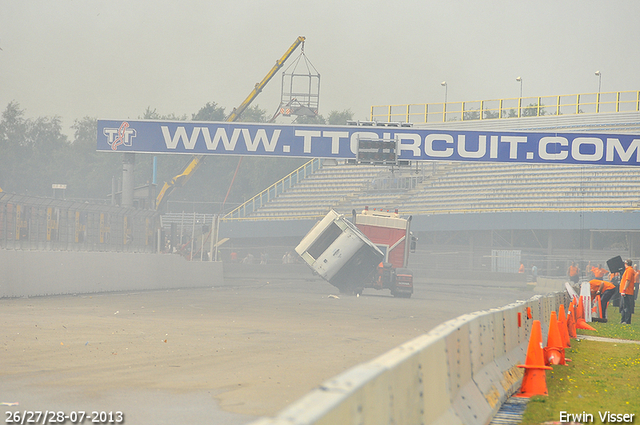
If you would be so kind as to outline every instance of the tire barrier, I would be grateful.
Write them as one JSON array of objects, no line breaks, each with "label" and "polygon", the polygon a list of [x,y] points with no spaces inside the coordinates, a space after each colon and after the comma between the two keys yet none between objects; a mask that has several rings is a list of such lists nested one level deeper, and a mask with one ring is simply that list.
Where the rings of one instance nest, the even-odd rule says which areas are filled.
[{"label": "tire barrier", "polygon": [[533,320],[541,321],[542,329],[548,328],[550,313],[569,300],[564,292],[535,296],[527,301],[521,301],[501,308],[465,315],[444,323],[432,330],[368,362],[357,366],[327,381],[282,411],[274,418],[264,418],[254,421],[251,425],[272,425],[389,424],[487,424],[506,400],[519,389],[524,371],[517,366],[525,361]]}]

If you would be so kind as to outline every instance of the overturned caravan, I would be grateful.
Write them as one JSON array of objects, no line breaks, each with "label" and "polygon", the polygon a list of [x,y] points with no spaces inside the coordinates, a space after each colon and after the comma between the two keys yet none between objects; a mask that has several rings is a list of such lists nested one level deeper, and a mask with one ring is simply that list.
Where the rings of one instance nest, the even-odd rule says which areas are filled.
[{"label": "overturned caravan", "polygon": [[[397,270],[389,257],[393,250],[386,244],[380,245],[379,241],[373,241],[362,232],[370,229],[360,229],[363,216],[354,214],[355,225],[340,214],[332,210],[314,226],[298,245],[295,250],[314,272],[327,281],[338,288],[342,293],[361,293],[364,288],[389,289],[394,296],[405,297],[410,297],[413,291],[412,277],[407,269]],[[407,234],[409,224],[405,227]]]}]

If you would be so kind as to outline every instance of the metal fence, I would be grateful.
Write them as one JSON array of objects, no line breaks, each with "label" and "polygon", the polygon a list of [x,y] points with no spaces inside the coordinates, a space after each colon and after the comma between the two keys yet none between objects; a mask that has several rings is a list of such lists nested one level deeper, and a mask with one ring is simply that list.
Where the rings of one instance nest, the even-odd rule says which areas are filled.
[{"label": "metal fence", "polygon": [[457,102],[414,104],[376,105],[371,107],[370,117],[371,121],[397,121],[408,122],[416,124],[442,122],[516,118],[534,116],[548,116],[573,115],[587,113],[602,113],[640,111],[640,91],[623,91],[619,92],[605,92],[550,96],[510,98]]},{"label": "metal fence", "polygon": [[0,248],[22,250],[89,251],[146,252],[156,252],[158,248],[157,215],[154,211],[58,199],[34,197],[0,192]]}]

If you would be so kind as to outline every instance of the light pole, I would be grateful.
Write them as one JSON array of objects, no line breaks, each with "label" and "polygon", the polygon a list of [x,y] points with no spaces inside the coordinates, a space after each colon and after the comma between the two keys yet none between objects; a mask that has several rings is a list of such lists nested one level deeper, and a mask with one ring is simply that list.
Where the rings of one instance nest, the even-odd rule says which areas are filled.
[{"label": "light pole", "polygon": [[518,117],[521,117],[522,91],[522,80],[521,76],[519,76],[515,79],[520,83],[520,96],[518,102]]},{"label": "light pole", "polygon": [[598,89],[596,103],[596,113],[600,112],[599,111],[600,96],[601,86],[601,73],[598,69],[595,73],[596,76],[598,76],[599,83],[598,84]]},{"label": "light pole", "polygon": [[448,89],[447,83],[446,81],[442,81],[440,86],[444,86],[445,90],[444,102],[443,107],[443,122],[447,121],[446,120],[446,113],[447,95],[447,87]]},{"label": "light pole", "polygon": [[516,79],[520,84],[520,98],[522,98],[522,93],[523,95],[522,88],[522,79],[519,75]]},{"label": "light pole", "polygon": [[447,101],[447,83],[446,81],[442,81],[440,85],[445,87],[445,91],[444,102],[446,105]]}]

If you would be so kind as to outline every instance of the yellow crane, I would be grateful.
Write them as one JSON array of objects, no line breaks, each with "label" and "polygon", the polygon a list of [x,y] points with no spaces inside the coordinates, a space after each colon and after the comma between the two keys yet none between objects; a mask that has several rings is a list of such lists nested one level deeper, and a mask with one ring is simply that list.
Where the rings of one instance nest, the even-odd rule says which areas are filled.
[{"label": "yellow crane", "polygon": [[[236,108],[232,112],[226,120],[228,122],[232,122],[236,121],[283,65],[300,44],[304,43],[305,37],[299,36],[296,40],[276,63],[261,81],[255,84],[254,88],[245,100]],[[194,155],[190,161],[179,174],[174,177],[168,182],[166,182],[156,197],[156,209],[161,212],[166,205],[168,197],[175,188],[184,186],[194,172],[204,161],[205,155]]]}]

